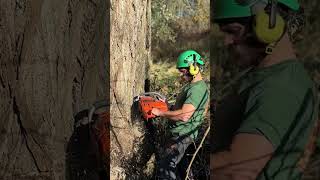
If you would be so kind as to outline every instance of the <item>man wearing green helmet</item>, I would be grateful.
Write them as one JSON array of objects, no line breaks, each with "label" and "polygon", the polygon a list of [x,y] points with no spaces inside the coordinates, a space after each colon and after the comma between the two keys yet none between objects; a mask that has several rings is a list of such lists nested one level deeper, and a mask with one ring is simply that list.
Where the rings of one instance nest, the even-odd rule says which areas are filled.
[{"label": "man wearing green helmet", "polygon": [[236,91],[233,95],[226,98],[219,103],[215,113],[211,137],[212,143],[212,153],[210,157],[211,179],[218,180],[227,180],[231,179],[244,180],[254,179],[263,180],[297,180],[301,178],[306,162],[310,155],[309,151],[315,147],[314,140],[317,127],[317,100],[313,82],[309,77],[302,64],[297,59],[292,42],[304,24],[303,12],[296,0],[280,0],[276,1],[270,0],[215,0],[213,6],[213,19],[219,26],[224,35],[224,44],[229,48],[233,63],[249,70],[239,79],[239,84],[235,85]]},{"label": "man wearing green helmet", "polygon": [[[207,86],[203,79],[201,74],[204,64],[199,53],[193,50],[187,50],[179,55],[176,67],[181,74],[181,78],[188,83],[184,86],[178,95],[175,103],[171,110],[163,112],[155,108],[151,111],[154,115],[169,119],[168,128],[170,136],[165,146],[165,151],[158,163],[157,179],[177,179],[176,171],[176,167],[183,157],[188,146],[197,138],[199,130],[203,122],[209,98],[209,95]],[[184,163],[186,167],[188,165]]]}]

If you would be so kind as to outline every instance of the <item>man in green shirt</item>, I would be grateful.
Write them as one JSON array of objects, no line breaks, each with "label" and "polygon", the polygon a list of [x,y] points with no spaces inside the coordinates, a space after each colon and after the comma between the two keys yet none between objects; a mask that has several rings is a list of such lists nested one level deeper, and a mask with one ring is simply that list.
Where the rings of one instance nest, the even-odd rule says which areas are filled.
[{"label": "man in green shirt", "polygon": [[206,111],[206,107],[209,97],[208,88],[202,77],[201,72],[204,65],[200,55],[195,51],[189,50],[180,54],[177,63],[177,68],[181,74],[182,79],[187,82],[178,95],[174,107],[169,111],[163,112],[155,108],[151,112],[157,116],[166,118],[170,120],[168,129],[171,135],[165,146],[165,151],[158,163],[157,179],[168,179],[173,180],[177,179],[176,170],[177,165],[181,160],[188,146],[197,138],[199,130],[203,122]]},{"label": "man in green shirt", "polygon": [[221,31],[225,33],[224,44],[230,48],[235,63],[244,68],[252,68],[241,78],[234,95],[229,96],[217,106],[211,139],[213,147],[213,151],[210,157],[211,161],[211,179],[218,180],[247,180],[251,179],[266,180],[300,180],[301,176],[310,152],[306,151],[307,147],[313,150],[314,142],[313,138],[317,116],[316,109],[317,99],[314,91],[313,84],[303,66],[297,59],[291,41],[303,23],[303,17],[301,13],[299,4],[294,0],[265,1],[261,0],[215,0],[213,7],[214,21],[219,24]]}]

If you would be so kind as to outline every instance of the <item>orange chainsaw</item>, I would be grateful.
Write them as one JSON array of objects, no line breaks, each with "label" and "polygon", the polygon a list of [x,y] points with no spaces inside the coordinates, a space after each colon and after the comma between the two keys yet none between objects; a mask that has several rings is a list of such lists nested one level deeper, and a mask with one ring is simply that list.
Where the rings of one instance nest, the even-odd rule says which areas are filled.
[{"label": "orange chainsaw", "polygon": [[148,120],[157,117],[151,112],[153,108],[156,108],[162,111],[168,111],[168,105],[165,97],[162,95],[156,92],[145,92],[147,93],[143,93],[138,96],[137,95],[134,99],[135,102],[138,102],[139,109],[142,114],[142,117],[146,120]]},{"label": "orange chainsaw", "polygon": [[67,151],[67,160],[70,164],[70,176],[73,179],[85,178],[86,179],[96,179],[96,175],[101,177],[99,179],[109,179],[110,149],[110,114],[109,110],[110,102],[105,100],[95,102],[92,106],[87,108],[80,111],[74,115],[74,131],[72,135],[68,144]]}]

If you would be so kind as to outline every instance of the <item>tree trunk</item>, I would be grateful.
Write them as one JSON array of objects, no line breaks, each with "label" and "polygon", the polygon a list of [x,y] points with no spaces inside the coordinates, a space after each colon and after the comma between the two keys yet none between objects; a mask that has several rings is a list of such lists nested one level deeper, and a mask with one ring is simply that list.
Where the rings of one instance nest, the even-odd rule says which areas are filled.
[{"label": "tree trunk", "polygon": [[[145,81],[147,77],[148,61],[150,57],[151,33],[151,7],[150,0],[143,0],[139,1],[130,0],[126,1],[111,1],[111,12],[110,51],[110,79],[111,87],[110,91],[111,95],[111,156],[111,179],[124,179],[127,174],[132,178],[128,168],[124,167],[136,160],[139,161],[136,153],[140,147],[141,142],[144,138],[144,132],[143,121],[134,115],[138,112],[132,109],[133,101],[133,97],[143,92],[145,87]],[[130,166],[131,170],[137,167]]]},{"label": "tree trunk", "polygon": [[106,63],[108,40],[108,9],[106,0],[91,0],[87,1],[71,0],[17,0],[13,1],[0,0],[0,57],[1,61],[0,72],[0,170],[0,179],[8,180],[19,179],[43,179],[47,180],[54,179],[69,179],[66,175],[66,148],[73,130],[73,114],[88,106],[97,100],[104,99],[108,96],[107,89]]}]

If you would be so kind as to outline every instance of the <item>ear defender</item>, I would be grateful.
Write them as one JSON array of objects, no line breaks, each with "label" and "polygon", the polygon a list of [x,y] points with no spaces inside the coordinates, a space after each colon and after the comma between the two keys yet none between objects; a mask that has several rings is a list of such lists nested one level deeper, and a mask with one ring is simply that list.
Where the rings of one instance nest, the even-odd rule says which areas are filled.
[{"label": "ear defender", "polygon": [[194,66],[192,63],[189,68],[189,73],[193,76],[197,75],[198,74],[200,70],[198,66]]},{"label": "ear defender", "polygon": [[257,39],[263,43],[267,44],[271,44],[277,42],[282,36],[284,32],[285,27],[285,23],[283,18],[280,15],[276,14],[276,20],[275,24],[273,28],[270,28],[269,23],[269,16],[264,10],[262,11],[257,13],[253,24],[253,31],[254,31],[257,38]]},{"label": "ear defender", "polygon": [[193,62],[194,63],[190,64],[189,69],[189,73],[194,77],[198,74],[200,70],[198,66],[196,64],[197,59],[196,61],[196,56],[197,55],[193,54]]},{"label": "ear defender", "polygon": [[[258,41],[259,41],[267,45],[265,49],[265,53],[268,54],[272,54],[273,50],[275,47],[277,43],[281,38],[284,33],[286,24],[285,23],[284,19],[277,13],[277,0],[268,0],[268,4],[265,8],[258,10],[254,17],[253,24],[252,23],[254,33]],[[256,5],[259,6],[259,4]]]}]

